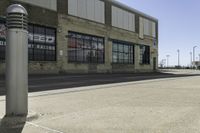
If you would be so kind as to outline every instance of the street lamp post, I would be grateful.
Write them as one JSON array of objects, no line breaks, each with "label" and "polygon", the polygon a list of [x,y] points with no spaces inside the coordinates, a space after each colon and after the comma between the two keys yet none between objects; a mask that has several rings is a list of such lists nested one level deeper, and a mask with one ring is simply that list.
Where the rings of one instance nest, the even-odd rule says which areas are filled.
[{"label": "street lamp post", "polygon": [[192,66],[192,52],[190,52],[190,58],[191,68]]},{"label": "street lamp post", "polygon": [[167,59],[167,67],[169,67],[169,59],[170,55],[166,55]]},{"label": "street lamp post", "polygon": [[180,50],[179,49],[177,50],[178,54],[178,68],[180,65]]},{"label": "street lamp post", "polygon": [[166,63],[165,65],[166,62],[166,59],[162,59],[161,62],[161,68],[165,67]]},{"label": "street lamp post", "polygon": [[198,46],[194,46],[193,49],[193,62],[195,62],[195,48]]},{"label": "street lamp post", "polygon": [[199,63],[200,61],[200,53],[199,55]]}]

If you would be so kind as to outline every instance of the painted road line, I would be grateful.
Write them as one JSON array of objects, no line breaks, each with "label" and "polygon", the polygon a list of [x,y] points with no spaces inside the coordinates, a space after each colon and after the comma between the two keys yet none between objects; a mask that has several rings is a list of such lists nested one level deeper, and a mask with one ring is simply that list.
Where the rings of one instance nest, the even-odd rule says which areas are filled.
[{"label": "painted road line", "polygon": [[65,133],[48,127],[39,125],[31,122],[26,122],[27,124],[32,126],[46,130],[51,132],[58,133]]}]

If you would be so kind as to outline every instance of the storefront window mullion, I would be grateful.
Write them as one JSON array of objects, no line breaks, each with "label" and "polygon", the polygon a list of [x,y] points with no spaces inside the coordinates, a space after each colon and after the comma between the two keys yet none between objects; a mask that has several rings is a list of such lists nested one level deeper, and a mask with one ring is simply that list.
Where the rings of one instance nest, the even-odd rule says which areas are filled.
[{"label": "storefront window mullion", "polygon": [[33,28],[33,40],[32,41],[33,41],[33,44],[32,45],[33,45],[32,47],[33,47],[33,51],[32,52],[33,52],[33,55],[32,54],[33,58],[32,57],[33,61],[35,61],[35,45],[33,45],[33,44],[35,44],[35,41],[34,40],[35,29],[34,26],[32,25]]},{"label": "storefront window mullion", "polygon": [[77,61],[77,42],[78,38],[76,36],[75,39],[75,51],[74,49],[75,53],[75,61]]},{"label": "storefront window mullion", "polygon": [[[113,51],[112,49],[113,55],[112,54],[113,58],[113,63],[126,64],[134,64],[134,62],[130,60],[133,60],[131,59],[135,57],[131,56],[132,52],[131,51],[131,47],[133,47],[133,44],[129,43],[131,44],[125,42],[115,41],[114,39],[113,44]],[[115,62],[116,55],[117,57],[116,61]]]},{"label": "storefront window mullion", "polygon": [[[76,46],[75,50],[76,50],[76,61],[74,62],[87,63],[103,63],[104,61],[104,53],[105,49],[104,48],[104,44],[99,44],[101,43],[97,40],[101,39],[103,40],[103,38],[94,36],[92,36],[84,34],[72,32],[69,31],[69,34],[75,34],[77,37],[76,44],[77,46],[77,43],[80,43],[81,46],[80,47]],[[98,49],[98,45],[103,45],[103,46],[101,50]],[[78,40],[81,36],[82,41]],[[82,59],[77,59],[78,58],[78,54],[80,58],[84,58]],[[70,47],[68,50],[69,53],[70,49]],[[101,54],[102,52],[103,54],[103,55]],[[71,58],[70,55],[69,58]],[[100,60],[103,59],[103,61]],[[105,42],[101,42],[103,43]]]},{"label": "storefront window mullion", "polygon": [[47,48],[46,44],[47,46],[46,39],[46,35],[47,37],[46,31],[46,27],[44,30],[45,38],[44,36],[45,40],[45,41],[44,45],[45,43],[44,50],[44,60],[47,60]]}]

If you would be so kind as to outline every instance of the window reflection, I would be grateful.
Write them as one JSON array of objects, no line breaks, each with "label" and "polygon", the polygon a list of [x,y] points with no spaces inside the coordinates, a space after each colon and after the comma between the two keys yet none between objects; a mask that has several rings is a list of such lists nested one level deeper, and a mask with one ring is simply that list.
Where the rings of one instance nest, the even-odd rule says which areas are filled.
[{"label": "window reflection", "polygon": [[128,64],[133,64],[134,62],[134,45],[130,43],[118,41],[114,40],[116,41],[113,41],[112,50],[113,51],[112,56],[112,61],[113,63]]},{"label": "window reflection", "polygon": [[28,41],[29,43],[29,60],[34,61],[55,61],[56,59],[56,30],[52,28],[49,28],[41,26],[31,24],[30,23],[28,27],[29,35]]},{"label": "window reflection", "polygon": [[[69,34],[68,55],[68,61],[71,62],[89,63],[104,63],[104,40],[102,37],[98,37],[84,34],[73,32],[70,31]],[[75,45],[76,46],[77,44],[77,47],[71,47]]]}]

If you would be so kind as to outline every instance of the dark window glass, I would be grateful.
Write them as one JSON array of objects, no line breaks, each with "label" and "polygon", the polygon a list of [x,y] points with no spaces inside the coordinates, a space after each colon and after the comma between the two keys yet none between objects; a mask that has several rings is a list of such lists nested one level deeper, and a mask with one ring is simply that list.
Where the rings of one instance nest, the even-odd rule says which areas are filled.
[{"label": "dark window glass", "polygon": [[[29,31],[28,38],[28,50],[29,60],[32,61],[55,61],[56,59],[56,30],[52,28],[50,28],[29,24],[28,27],[28,33]],[[1,21],[0,19],[0,60],[5,60],[5,48],[6,42],[5,21]]]},{"label": "dark window glass", "polygon": [[6,46],[6,30],[5,21],[1,20],[0,21],[0,60],[5,60],[5,53],[6,49],[5,51],[6,47],[5,44]]},{"label": "dark window glass", "polygon": [[89,63],[104,63],[104,39],[101,37],[97,37],[89,35],[78,33],[73,32],[69,32],[68,47],[68,61],[71,62]]},{"label": "dark window glass", "polygon": [[134,45],[130,43],[117,41],[113,41],[112,50],[113,51],[112,54],[112,61],[113,63],[128,64],[134,64]]},{"label": "dark window glass", "polygon": [[69,39],[68,52],[69,58],[70,56],[69,61],[72,62],[76,61],[76,43],[77,39],[76,41],[75,37],[71,37],[73,38]]},{"label": "dark window glass", "polygon": [[150,47],[148,46],[143,45],[141,46],[140,47],[140,63],[143,64],[150,64]]},{"label": "dark window glass", "polygon": [[29,24],[29,59],[31,61],[56,61],[56,30],[52,28],[42,27],[44,26],[39,26],[31,24]]},{"label": "dark window glass", "polygon": [[113,42],[113,46],[112,49],[114,52],[118,52],[118,44]]}]

